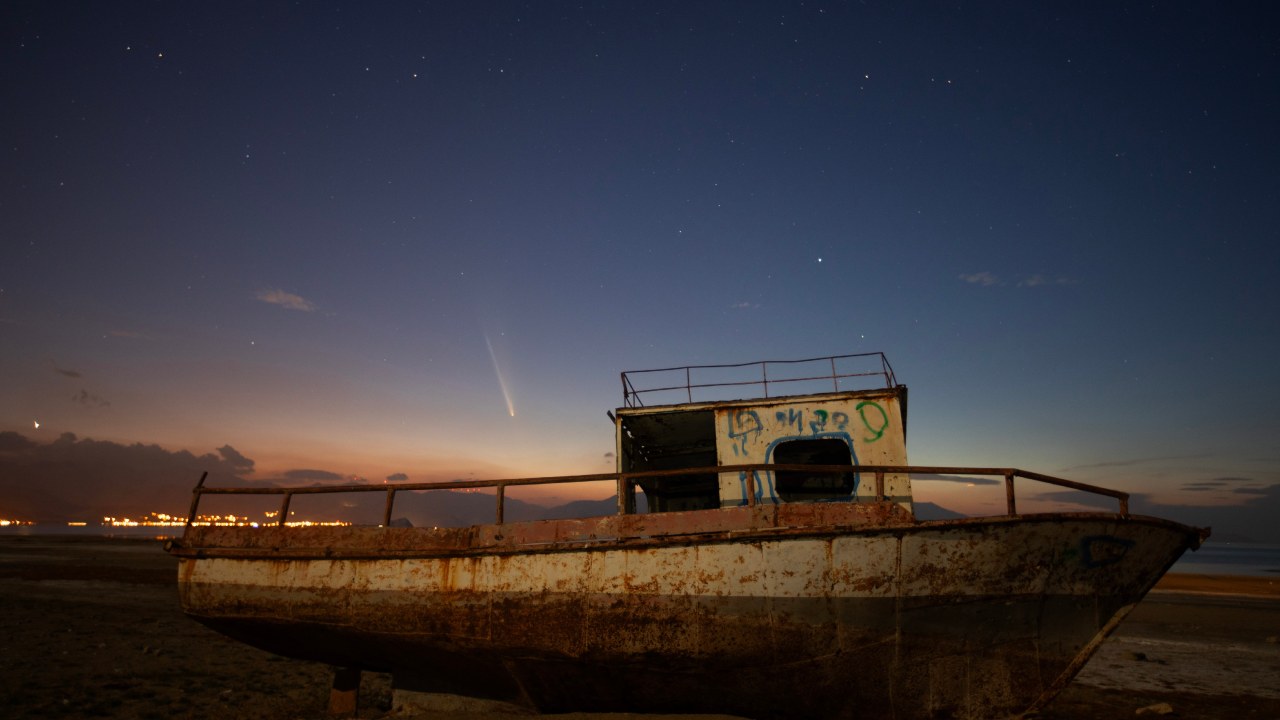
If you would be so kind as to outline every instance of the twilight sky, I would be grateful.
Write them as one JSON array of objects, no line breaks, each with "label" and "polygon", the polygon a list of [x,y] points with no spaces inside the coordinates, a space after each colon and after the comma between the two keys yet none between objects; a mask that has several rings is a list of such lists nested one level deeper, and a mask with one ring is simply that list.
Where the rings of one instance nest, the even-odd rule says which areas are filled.
[{"label": "twilight sky", "polygon": [[[619,370],[884,350],[910,392],[909,458],[917,464],[1011,465],[1132,491],[1152,506],[1239,506],[1242,513],[1280,506],[1280,178],[1280,23],[1268,3],[620,3],[211,3],[24,1],[0,8],[0,432],[0,458],[96,442],[220,457],[251,481],[303,475],[422,480],[611,471],[613,438],[605,410],[620,405]],[[917,495],[966,511],[1000,507],[1004,496],[957,483],[924,482]],[[10,482],[43,483],[14,462],[0,463]],[[196,476],[171,479],[183,499]]]}]

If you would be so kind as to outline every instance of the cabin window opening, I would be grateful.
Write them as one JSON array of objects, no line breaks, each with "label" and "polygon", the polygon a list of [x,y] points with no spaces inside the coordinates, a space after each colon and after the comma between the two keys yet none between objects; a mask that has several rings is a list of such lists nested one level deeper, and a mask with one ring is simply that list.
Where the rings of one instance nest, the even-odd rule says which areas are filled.
[{"label": "cabin window opening", "polygon": [[[784,502],[826,502],[850,499],[855,489],[854,472],[832,472],[780,470],[775,472],[774,483],[777,494]],[[845,441],[835,438],[816,438],[795,440],[779,443],[773,450],[771,463],[783,465],[853,465],[853,459],[849,446]]]}]

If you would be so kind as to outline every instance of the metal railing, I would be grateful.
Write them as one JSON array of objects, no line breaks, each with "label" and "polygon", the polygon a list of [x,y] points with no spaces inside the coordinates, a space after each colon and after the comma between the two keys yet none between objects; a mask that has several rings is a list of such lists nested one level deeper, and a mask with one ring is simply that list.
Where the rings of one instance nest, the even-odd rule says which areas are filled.
[{"label": "metal railing", "polygon": [[[683,390],[687,402],[694,402],[694,391],[715,388],[746,387],[760,387],[763,397],[769,397],[770,385],[831,380],[833,391],[840,392],[840,380],[863,377],[882,377],[886,388],[893,388],[897,384],[892,369],[883,353],[876,352],[822,357],[799,360],[765,361],[738,364],[696,365],[648,370],[626,371],[621,374],[624,407],[643,407],[642,395]],[[695,382],[695,374],[708,375],[718,371],[730,371],[759,367],[759,378]],[[788,368],[813,363],[828,363],[830,373],[790,376],[786,375],[770,377],[770,368]],[[683,383],[637,388],[632,380],[644,376],[655,376],[661,373],[683,374]],[[842,362],[846,364],[863,361],[880,365],[877,369],[841,372],[836,365]]]},{"label": "metal railing", "polygon": [[505,488],[538,485],[610,481],[617,482],[618,515],[635,513],[635,492],[637,484],[644,479],[701,474],[744,473],[747,506],[756,506],[756,473],[784,471],[826,474],[873,473],[875,493],[871,501],[884,502],[889,500],[885,493],[885,475],[890,474],[940,474],[978,476],[1004,476],[1008,516],[1017,515],[1014,479],[1020,478],[1118,499],[1120,516],[1128,517],[1129,493],[1012,468],[863,465],[744,464],[640,472],[491,480],[457,481],[433,483],[407,483],[391,485],[342,485],[287,488],[203,487],[208,474],[204,473],[195,488],[186,524],[189,528],[195,521],[201,499],[204,495],[282,495],[278,525],[285,526],[292,500],[295,495],[380,492],[386,493],[383,526],[390,526],[396,495],[401,492],[495,488],[495,524],[504,524]]}]

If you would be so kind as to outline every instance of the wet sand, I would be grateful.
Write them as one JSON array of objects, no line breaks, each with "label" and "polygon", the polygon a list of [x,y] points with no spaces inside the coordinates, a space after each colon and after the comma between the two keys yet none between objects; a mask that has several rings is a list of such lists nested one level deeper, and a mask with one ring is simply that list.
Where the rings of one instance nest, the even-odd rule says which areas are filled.
[{"label": "wet sand", "polygon": [[[0,705],[6,718],[121,718],[132,720],[239,718],[250,720],[311,720],[325,717],[332,674],[327,666],[281,658],[229,640],[184,617],[177,605],[174,563],[155,540],[0,536]],[[1068,689],[1038,716],[1046,720],[1133,718],[1140,708],[1168,703],[1178,718],[1280,718],[1280,579],[1170,575],[1138,607]],[[392,715],[389,677],[365,672],[362,687],[360,718],[495,720],[510,714],[452,712]],[[546,715],[562,720],[625,720],[657,717],[625,714]]]}]

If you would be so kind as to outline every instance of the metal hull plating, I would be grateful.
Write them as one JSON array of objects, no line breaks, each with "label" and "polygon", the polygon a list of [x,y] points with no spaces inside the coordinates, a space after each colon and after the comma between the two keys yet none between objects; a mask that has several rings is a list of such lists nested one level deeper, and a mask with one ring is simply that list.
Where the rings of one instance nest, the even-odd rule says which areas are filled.
[{"label": "metal hull plating", "polygon": [[442,529],[266,529],[194,528],[171,550],[181,558],[179,585],[184,610],[213,628],[275,653],[393,673],[398,687],[503,700],[547,711],[729,712],[752,717],[987,718],[1016,715],[1044,703],[1069,682],[1103,639],[1185,549],[1199,545],[1198,531],[1166,520],[1105,514],[1058,514],[915,523],[890,502],[758,507]]}]

